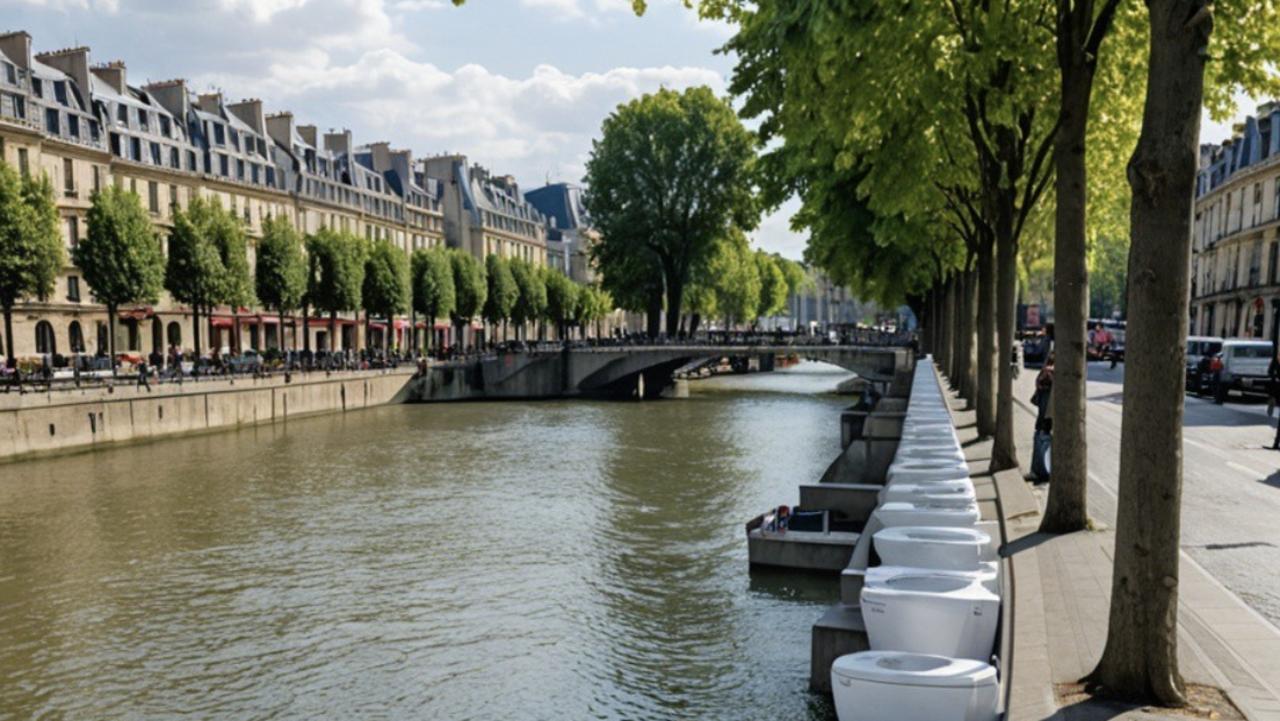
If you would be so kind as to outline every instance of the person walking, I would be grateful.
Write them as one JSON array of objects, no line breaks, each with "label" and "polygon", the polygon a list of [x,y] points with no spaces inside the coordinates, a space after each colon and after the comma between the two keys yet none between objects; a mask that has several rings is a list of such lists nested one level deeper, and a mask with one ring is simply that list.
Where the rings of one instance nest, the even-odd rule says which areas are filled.
[{"label": "person walking", "polygon": [[1043,483],[1050,480],[1051,471],[1048,460],[1052,438],[1052,394],[1055,354],[1050,352],[1035,381],[1036,388],[1032,401],[1037,407],[1037,417],[1034,436],[1030,480]]},{"label": "person walking", "polygon": [[[1277,403],[1280,398],[1280,350],[1275,351],[1268,367],[1268,391],[1267,412],[1268,418],[1273,416]],[[1276,432],[1271,450],[1280,450],[1280,421],[1277,421]]]}]

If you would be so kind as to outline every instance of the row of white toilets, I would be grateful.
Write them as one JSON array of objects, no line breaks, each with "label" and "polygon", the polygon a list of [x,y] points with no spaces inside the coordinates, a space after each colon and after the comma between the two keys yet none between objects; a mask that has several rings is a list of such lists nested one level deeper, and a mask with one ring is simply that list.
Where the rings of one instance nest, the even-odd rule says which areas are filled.
[{"label": "row of white toilets", "polygon": [[990,663],[999,620],[1001,590],[996,542],[976,526],[980,518],[972,480],[930,358],[918,363],[900,442],[871,524],[873,546],[883,565],[866,569],[860,603],[871,650],[839,657],[832,666],[832,688],[840,721],[992,721],[997,717],[999,684],[995,667]]}]

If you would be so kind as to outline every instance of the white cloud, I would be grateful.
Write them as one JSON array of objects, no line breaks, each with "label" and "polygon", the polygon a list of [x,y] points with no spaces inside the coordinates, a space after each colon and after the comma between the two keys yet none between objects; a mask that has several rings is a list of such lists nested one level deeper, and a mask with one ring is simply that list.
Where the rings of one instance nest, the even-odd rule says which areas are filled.
[{"label": "white cloud", "polygon": [[449,151],[466,153],[502,172],[511,172],[527,184],[551,178],[580,181],[592,137],[597,134],[603,118],[620,103],[661,87],[680,88],[707,84],[721,92],[724,80],[716,71],[694,67],[615,68],[603,73],[570,74],[550,65],[538,65],[527,77],[515,78],[493,72],[478,64],[466,64],[451,72],[429,63],[417,62],[396,51],[384,49],[364,53],[350,64],[336,62],[322,51],[313,50],[275,62],[258,75],[213,74],[197,78],[198,83],[223,87],[232,97],[251,96],[264,98],[271,109],[291,109],[301,122],[316,122],[324,126],[349,125],[358,133],[358,143],[383,139],[421,154]]},{"label": "white cloud", "polygon": [[119,0],[19,0],[20,3],[39,8],[45,8],[59,12],[93,10],[108,13],[116,13],[119,9]]}]

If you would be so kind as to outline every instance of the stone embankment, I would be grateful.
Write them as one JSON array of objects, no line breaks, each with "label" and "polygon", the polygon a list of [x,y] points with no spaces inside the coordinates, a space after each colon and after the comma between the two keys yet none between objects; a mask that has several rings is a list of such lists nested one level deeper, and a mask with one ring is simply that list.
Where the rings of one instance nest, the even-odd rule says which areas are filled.
[{"label": "stone embankment", "polygon": [[0,462],[65,451],[264,423],[280,422],[306,415],[347,411],[406,400],[413,368],[398,370],[295,374],[287,381],[283,375],[261,378],[247,377],[154,385],[149,389],[126,384],[78,389],[56,389],[44,392],[0,393]]}]

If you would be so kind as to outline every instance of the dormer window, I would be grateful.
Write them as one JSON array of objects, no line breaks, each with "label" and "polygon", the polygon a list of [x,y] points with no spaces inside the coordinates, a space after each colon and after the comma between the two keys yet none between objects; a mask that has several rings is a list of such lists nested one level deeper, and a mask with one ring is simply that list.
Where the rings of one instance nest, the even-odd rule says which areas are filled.
[{"label": "dormer window", "polygon": [[144,130],[149,130],[149,120],[147,112],[144,110],[138,109],[138,115],[140,128]]},{"label": "dormer window", "polygon": [[229,130],[230,140],[232,145],[235,149],[239,150],[239,135],[234,128]]},{"label": "dormer window", "polygon": [[54,88],[55,98],[57,102],[63,105],[68,105],[68,102],[66,88],[66,83],[63,81],[54,81]]},{"label": "dormer window", "polygon": [[124,127],[129,127],[128,107],[122,103],[117,106],[117,117],[120,124]]},{"label": "dormer window", "polygon": [[17,85],[17,77],[16,66],[6,62],[2,64],[4,65],[5,76],[8,83],[15,86]]},{"label": "dormer window", "polygon": [[32,91],[37,98],[43,98],[43,81],[39,78],[33,77],[31,80]]},{"label": "dormer window", "polygon": [[159,115],[159,122],[161,134],[166,137],[171,137],[171,124],[169,118],[163,115]]},{"label": "dormer window", "polygon": [[225,130],[222,124],[218,123],[212,124],[214,138],[216,145],[226,145]]}]

